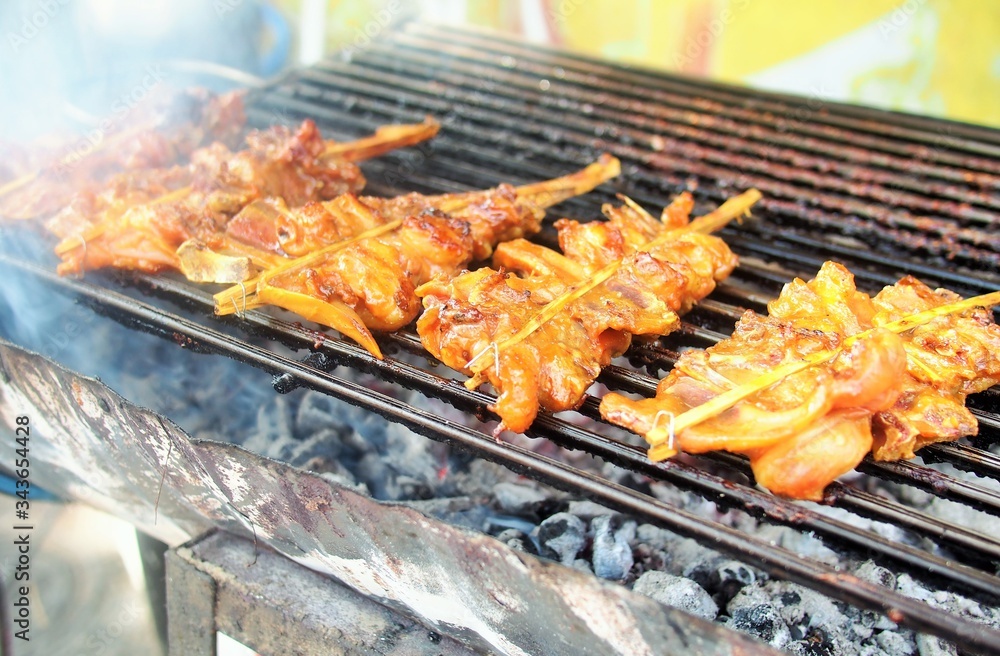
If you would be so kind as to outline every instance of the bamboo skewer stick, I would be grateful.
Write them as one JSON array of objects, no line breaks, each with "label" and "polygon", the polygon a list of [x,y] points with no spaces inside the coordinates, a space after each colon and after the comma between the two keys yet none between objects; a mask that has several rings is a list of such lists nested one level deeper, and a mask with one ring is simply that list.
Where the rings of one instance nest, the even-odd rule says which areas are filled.
[{"label": "bamboo skewer stick", "polygon": [[[542,308],[512,336],[478,354],[465,366],[476,374],[465,383],[468,388],[474,389],[483,382],[482,375],[494,361],[485,357],[491,348],[496,358],[501,351],[523,340],[553,318],[567,306],[609,279],[621,265],[624,259],[619,259],[605,266],[584,283],[577,286],[551,301]],[[745,212],[762,197],[757,189],[751,189],[727,201],[717,209],[701,217],[697,218],[685,227],[669,230],[642,246],[637,250],[647,252],[672,240],[686,233],[695,232],[710,233],[722,227]],[[626,199],[626,203],[649,216],[645,210]],[[479,365],[473,369],[472,363],[483,358]]]},{"label": "bamboo skewer stick", "polygon": [[280,275],[312,265],[321,261],[328,255],[343,249],[355,243],[390,232],[402,225],[402,220],[395,220],[359,234],[354,237],[333,243],[304,256],[284,262],[272,268],[265,271],[255,278],[225,290],[215,295],[216,308],[215,312],[219,315],[233,314],[235,310],[230,310],[230,306],[237,297],[243,296],[245,303],[252,302],[259,288],[269,280]]},{"label": "bamboo skewer stick", "polygon": [[388,125],[377,128],[375,134],[354,141],[329,144],[323,153],[322,157],[337,158],[346,162],[354,162],[372,158],[398,148],[413,145],[429,139],[437,134],[441,125],[431,117],[427,117],[423,123],[417,124]]},{"label": "bamboo skewer stick", "polygon": [[[80,234],[68,237],[57,244],[54,250],[57,255],[62,256],[84,246],[91,241],[107,231],[110,226],[110,219],[105,216],[97,223],[89,227]],[[192,191],[192,186],[184,186],[139,205],[158,205],[175,201],[187,197]],[[133,208],[129,207],[125,212]]]},{"label": "bamboo skewer stick", "polygon": [[672,420],[672,432],[660,427],[654,427],[645,437],[652,446],[649,457],[655,461],[674,454],[655,451],[682,431],[705,421],[725,411],[751,395],[810,367],[827,362],[877,330],[887,330],[898,334],[914,329],[939,317],[955,314],[977,307],[989,307],[1000,304],[1000,290],[991,293],[940,306],[911,315],[876,328],[871,329],[846,337],[839,347],[805,356],[801,360],[780,366],[744,384],[729,390],[704,403],[682,413]]},{"label": "bamboo skewer stick", "polygon": [[[598,184],[615,176],[620,172],[620,162],[615,158],[602,156],[600,160],[573,174],[550,180],[516,187],[518,201],[528,201],[540,210],[590,190]],[[390,232],[402,225],[402,220],[395,220],[348,239],[334,243],[311,253],[281,264],[238,286],[230,288],[215,295],[217,315],[233,314],[234,300],[241,297],[251,303],[261,283],[280,275],[320,262],[328,255],[360,241]],[[445,212],[460,215],[461,211],[491,192],[487,191],[478,191],[465,194],[428,197],[427,203]],[[328,209],[335,210],[331,205],[327,204]]]},{"label": "bamboo skewer stick", "polygon": [[[102,140],[85,154],[77,156],[79,162],[120,142],[124,139],[152,127],[147,125],[143,125],[123,130],[113,134],[107,138]],[[0,186],[0,198],[29,184],[46,172],[46,167],[21,176]],[[75,155],[71,153],[59,159],[56,166],[70,165]]]}]

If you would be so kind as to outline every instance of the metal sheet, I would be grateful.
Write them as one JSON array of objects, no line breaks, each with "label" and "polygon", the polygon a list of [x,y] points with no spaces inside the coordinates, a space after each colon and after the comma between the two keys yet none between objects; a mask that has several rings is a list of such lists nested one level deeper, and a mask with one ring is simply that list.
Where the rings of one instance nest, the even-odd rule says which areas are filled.
[{"label": "metal sheet", "polygon": [[747,638],[578,571],[520,553],[495,540],[429,518],[406,506],[380,503],[311,474],[227,444],[193,440],[167,420],[129,403],[98,381],[79,376],[41,357],[0,341],[0,416],[8,427],[18,415],[31,416],[34,482],[68,498],[82,500],[115,514],[173,546],[214,526],[250,535],[305,566],[330,575],[370,597],[419,619],[423,624],[476,648],[507,654],[648,654],[671,653],[720,654],[775,653]]}]

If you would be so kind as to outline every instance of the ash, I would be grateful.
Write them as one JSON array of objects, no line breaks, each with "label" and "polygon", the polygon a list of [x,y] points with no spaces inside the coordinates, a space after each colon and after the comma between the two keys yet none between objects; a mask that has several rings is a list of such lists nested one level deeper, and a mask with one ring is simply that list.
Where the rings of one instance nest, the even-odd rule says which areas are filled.
[{"label": "ash", "polygon": [[[516,475],[499,466],[470,457],[363,410],[309,390],[298,396],[273,397],[259,410],[257,425],[242,444],[250,449],[314,470],[339,483],[366,491],[378,499],[403,502],[446,521],[490,534],[515,549],[541,556],[627,586],[658,601],[749,634],[788,653],[800,655],[860,654],[875,656],[959,654],[953,645],[901,628],[881,614],[858,609],[791,582],[773,579],[763,572],[670,531],[637,521],[588,500],[578,499]],[[761,523],[739,511],[722,512],[710,501],[599,462],[572,461],[575,466],[589,467],[624,485],[646,489],[664,501],[759,536],[785,548],[976,621],[1000,627],[1000,610],[948,592],[929,589],[906,573],[897,573],[871,561],[848,558],[826,547],[820,539],[790,528]],[[980,528],[996,519],[929,495],[907,499],[933,513],[974,513],[964,519]],[[918,541],[897,528],[866,521],[839,510],[811,504],[811,509],[832,514],[900,541],[916,545]],[[475,420],[438,402],[413,393],[405,400],[450,420],[468,423]],[[548,442],[508,435],[519,445],[558,456]],[[379,381],[361,377],[358,382],[381,391]]]},{"label": "ash", "polygon": [[[267,374],[223,358],[197,355],[170,342],[121,327],[61,298],[45,303],[46,315],[31,322],[0,322],[0,335],[39,351],[84,374],[101,378],[119,393],[166,416],[197,438],[236,443],[256,452],[320,474],[328,479],[385,501],[405,503],[439,519],[489,534],[510,546],[618,582],[665,605],[676,607],[751,635],[788,653],[806,655],[858,654],[876,656],[959,654],[953,645],[901,628],[880,614],[857,609],[790,582],[772,579],[765,573],[662,528],[640,522],[585,499],[574,498],[444,444],[426,438],[371,412],[313,391],[299,390],[284,396],[275,393]],[[908,574],[892,571],[871,561],[852,559],[827,547],[820,539],[793,529],[761,523],[741,511],[721,512],[712,502],[579,454],[565,454],[545,441],[507,435],[516,444],[600,473],[623,485],[650,492],[664,502],[764,538],[774,544],[978,622],[1000,628],[1000,610],[945,591],[929,589]],[[995,518],[908,488],[858,479],[854,483],[992,535],[1000,531]],[[475,419],[444,404],[347,370],[335,373],[454,421],[475,424]],[[934,549],[896,527],[874,523],[833,508],[808,506],[904,543]],[[948,473],[960,478],[967,475],[949,468]],[[488,434],[492,425],[477,425]]]}]

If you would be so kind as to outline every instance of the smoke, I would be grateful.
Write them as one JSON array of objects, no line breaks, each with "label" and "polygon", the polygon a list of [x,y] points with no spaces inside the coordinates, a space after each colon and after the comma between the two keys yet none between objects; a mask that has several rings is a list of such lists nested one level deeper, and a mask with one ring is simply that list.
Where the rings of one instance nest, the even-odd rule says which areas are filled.
[{"label": "smoke", "polygon": [[[205,0],[151,0],[137,4],[128,0],[3,0],[0,9],[0,162],[17,161],[3,144],[47,143],[46,155],[71,167],[123,126],[141,123],[146,111],[174,90],[197,85],[221,92],[245,84],[248,77],[226,72],[227,68],[252,75],[273,74],[287,60],[287,38],[279,39],[283,21],[263,2],[244,0],[226,2],[224,12]],[[273,396],[267,375],[227,361],[192,354],[154,337],[127,330],[28,275],[0,267],[0,337],[38,352],[84,374],[99,377],[125,396],[171,416],[177,405],[206,406],[203,412],[180,413],[198,420],[183,426],[196,432],[211,422],[224,423],[228,414],[226,404],[257,403],[264,395]],[[0,252],[52,269],[55,264],[51,241],[28,226],[0,222]],[[14,176],[29,172],[38,164],[30,164],[25,171],[13,166]],[[283,44],[286,52],[276,52],[268,44]],[[251,412],[231,412],[233,416],[255,415]],[[207,380],[217,389],[204,391]]]},{"label": "smoke", "polygon": [[[130,401],[166,416],[196,437],[237,438],[255,424],[258,409],[276,396],[267,373],[223,357],[194,353],[171,341],[124,326],[29,275],[0,265],[0,338],[46,356],[63,366],[90,377],[96,377]],[[96,284],[113,288],[113,283],[94,274]]]},{"label": "smoke", "polygon": [[218,65],[257,76],[274,75],[287,60],[289,33],[286,21],[265,3],[248,0],[227,3],[224,11],[218,11],[214,3],[201,0],[154,0],[138,3],[121,0],[6,0],[0,4],[0,86],[4,91],[0,105],[0,140],[24,141],[57,131],[87,132],[130,111],[151,89],[165,81],[176,88],[195,84],[223,91],[231,86]]}]

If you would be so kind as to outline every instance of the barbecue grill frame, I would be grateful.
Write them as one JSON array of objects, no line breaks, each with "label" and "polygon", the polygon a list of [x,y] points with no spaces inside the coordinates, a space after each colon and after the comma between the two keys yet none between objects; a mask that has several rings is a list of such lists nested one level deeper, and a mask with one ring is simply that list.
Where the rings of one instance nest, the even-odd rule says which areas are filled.
[{"label": "barbecue grill frame", "polygon": [[[702,171],[696,196],[700,202],[718,202],[730,193],[732,184],[705,184],[709,169],[682,169],[639,147],[651,108],[638,106],[639,124],[591,139],[577,138],[571,130],[529,152],[555,151],[555,155],[520,162],[513,177],[489,170],[503,154],[487,150],[492,137],[458,140],[453,135],[473,136],[472,125],[495,119],[504,130],[512,123],[497,119],[499,91],[472,83],[466,74],[474,66],[491,66],[500,82],[531,79],[532,71],[561,70],[584,89],[613,72],[635,89],[624,94],[634,106],[648,87],[673,113],[722,107],[721,114],[748,117],[761,134],[782,133],[799,135],[772,142],[747,136],[738,148],[794,148],[797,138],[821,141],[854,129],[860,135],[844,153],[867,156],[923,155],[913,170],[935,183],[932,192],[966,202],[979,213],[951,218],[959,229],[982,222],[983,212],[999,210],[951,170],[983,168],[979,188],[995,189],[1000,176],[1000,131],[827,103],[803,122],[787,120],[804,99],[618,67],[596,60],[518,43],[497,35],[466,35],[444,27],[415,25],[388,35],[347,62],[328,61],[311,70],[298,71],[251,95],[249,115],[257,121],[309,112],[340,131],[368,131],[383,119],[418,120],[426,110],[462,108],[456,121],[443,121],[442,134],[431,144],[365,166],[376,192],[393,193],[402,176],[413,187],[438,191],[462,191],[471,179],[518,182],[574,168],[606,149],[646,168],[627,172],[615,187],[651,207],[687,184],[687,172]],[[725,504],[740,506],[764,520],[815,531],[839,549],[873,550],[926,579],[984,600],[998,578],[987,573],[1000,563],[997,540],[842,484],[832,485],[825,501],[870,518],[893,521],[935,538],[970,562],[965,568],[863,535],[802,506],[735,485],[680,462],[648,463],[639,449],[542,415],[531,432],[571,448],[583,447],[611,461]],[[745,259],[734,281],[725,283],[697,312],[730,321],[742,306],[759,307],[766,294],[755,289],[788,281],[788,272],[813,271],[828,257],[852,261],[860,284],[871,290],[907,271],[967,295],[993,290],[999,283],[984,272],[930,264],[897,254],[861,254],[848,245],[818,238],[812,228],[834,227],[836,214],[764,200],[759,213],[768,217],[766,225],[726,229],[722,234]],[[278,387],[304,384],[400,418],[438,440],[444,437],[438,428],[414,421],[416,415],[375,398],[311,364],[283,360],[244,339],[184,319],[134,298],[85,281],[65,280],[15,258],[0,255],[0,264],[37,278],[125,321],[195,348],[224,353],[284,377]],[[252,310],[244,318],[223,318],[220,325],[283,341],[288,346],[326,354],[329,365],[345,364],[438,397],[483,416],[492,397],[403,362],[376,360],[354,345],[330,337],[316,348],[315,332]],[[892,597],[862,586],[858,595],[848,588],[857,583],[841,573],[817,571],[810,562],[745,547],[745,536],[722,549],[752,564],[863,607],[889,612],[905,606],[902,624],[944,636],[972,649],[989,649],[997,635],[927,606],[886,603]],[[424,62],[455,60],[456,67],[438,71],[473,86],[449,85],[443,101],[414,85],[391,106],[383,95],[350,103],[348,82],[363,90],[364,61],[372,71],[408,65],[398,53],[418,53]],[[877,463],[867,460],[860,469],[875,476],[909,484],[995,515],[1000,514],[1000,494],[913,463]],[[718,547],[722,531],[703,532],[700,523],[609,483],[573,484],[610,504]],[[448,437],[508,466],[565,487],[565,475],[514,448],[455,433]],[[942,460],[993,479],[1000,478],[1000,459],[978,447],[937,444],[925,450],[928,460]],[[168,278],[126,275],[128,283],[203,314],[211,301],[204,292]],[[668,369],[677,355],[672,343],[635,348],[628,354],[633,363],[654,371]],[[608,367],[600,380],[616,388],[649,393],[653,378],[621,367]],[[887,223],[908,217],[874,208],[865,210],[880,233],[873,238],[856,225],[839,226],[845,239],[869,238],[884,247]],[[965,231],[966,244],[952,253],[964,267],[996,265],[996,252],[967,245],[977,234]],[[1000,429],[996,388],[985,397],[990,409],[976,411],[985,428],[980,445],[995,441]],[[403,332],[379,338],[387,349],[418,349],[414,334]],[[679,344],[717,339],[715,331],[688,322]],[[747,468],[741,459],[722,454],[706,458],[743,473]],[[654,123],[683,142],[688,124]],[[592,215],[593,204],[575,201],[564,204],[582,218]],[[359,119],[329,100],[328,92],[361,111]],[[427,172],[398,175],[415,161],[432,165]],[[555,93],[520,100],[549,108]],[[529,125],[524,134],[545,138],[546,125]],[[589,398],[581,412],[593,419],[597,404]],[[440,175],[446,169],[462,173],[450,181]],[[323,91],[313,99],[297,95],[311,89]],[[780,225],[788,229],[777,235],[765,232]],[[780,271],[767,265],[775,258],[783,263]],[[428,50],[431,40],[441,44],[435,53]],[[454,155],[472,153],[469,164]],[[576,126],[599,123],[589,118]]]}]

